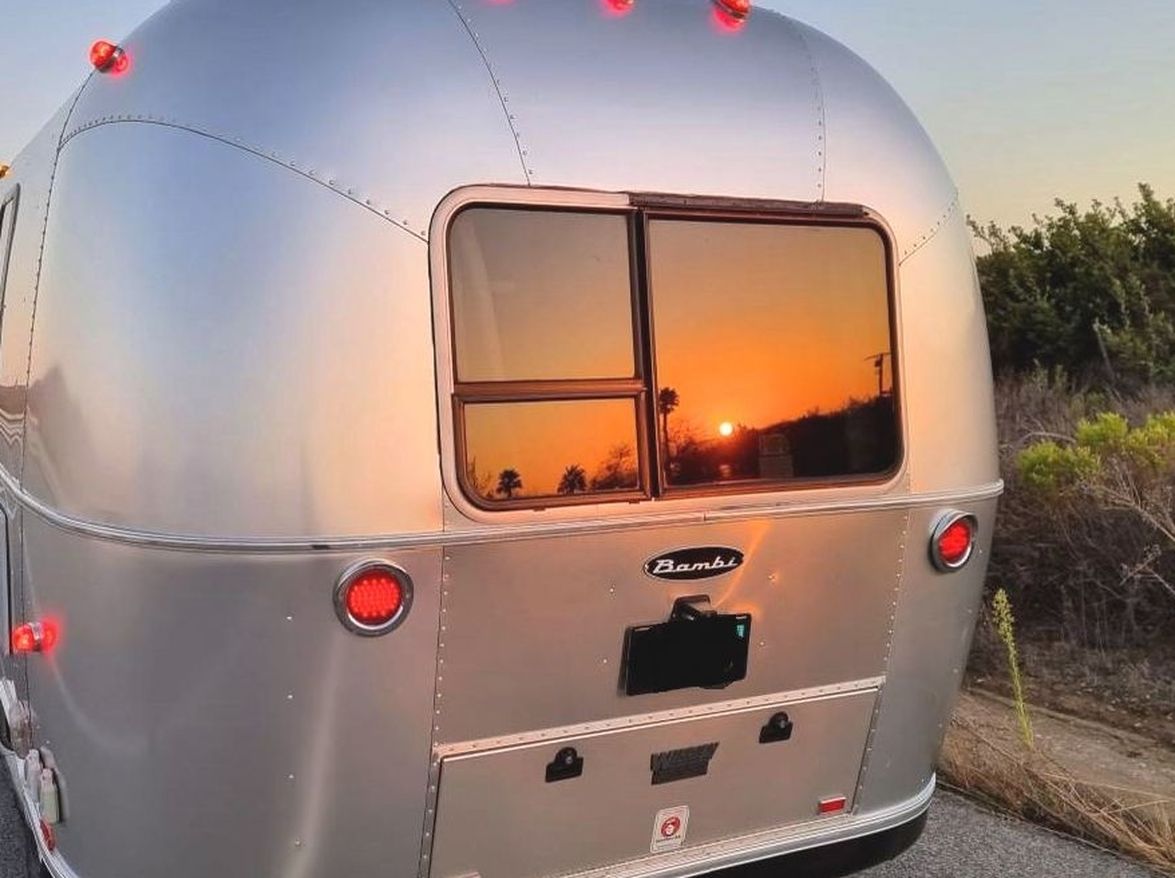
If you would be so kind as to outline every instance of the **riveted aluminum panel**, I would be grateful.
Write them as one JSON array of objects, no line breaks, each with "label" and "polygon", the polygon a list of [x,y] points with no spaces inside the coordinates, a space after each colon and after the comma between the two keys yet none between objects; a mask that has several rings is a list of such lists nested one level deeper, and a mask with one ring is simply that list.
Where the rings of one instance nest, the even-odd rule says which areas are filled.
[{"label": "riveted aluminum panel", "polygon": [[11,240],[6,278],[0,278],[4,284],[2,320],[0,324],[0,466],[11,473],[19,473],[22,464],[29,351],[36,287],[42,264],[42,246],[59,140],[73,104],[72,98],[57,112],[32,141],[13,161],[12,169],[0,182],[0,205],[15,195],[14,207],[16,220]]},{"label": "riveted aluminum panel", "polygon": [[[954,506],[949,504],[918,510],[912,515],[888,675],[862,780],[861,807],[868,809],[883,808],[913,794],[931,779],[950,715],[956,700],[974,630],[989,556],[997,502],[993,499]],[[927,551],[932,530],[941,515],[954,508],[976,514],[979,524],[976,553],[962,571],[942,575],[932,567]]]},{"label": "riveted aluminum panel", "polygon": [[278,165],[217,141],[162,126],[121,125],[92,129],[68,142],[58,171],[33,343],[26,489],[61,512],[110,525],[177,534],[323,537],[437,530],[440,526],[440,485],[435,438],[436,403],[425,244],[402,229]]},{"label": "riveted aluminum panel", "polygon": [[825,194],[826,199],[865,204],[881,213],[893,229],[900,257],[907,255],[955,208],[956,189],[932,141],[903,100],[877,72],[847,48],[818,31],[797,23],[797,27],[810,51],[818,77],[823,98],[828,147]]},{"label": "riveted aluminum panel", "polygon": [[344,7],[330,0],[193,0],[168,4],[123,42],[133,62],[126,75],[92,77],[69,128],[131,120],[182,125],[239,144],[305,175],[422,235],[433,209],[447,191],[467,181],[525,183],[516,146],[492,80],[459,19],[445,0],[349,0]]},{"label": "riveted aluminum panel", "polygon": [[340,624],[331,599],[337,575],[362,555],[325,552],[282,555],[228,555],[147,549],[67,534],[30,515],[25,528],[28,597],[32,613],[58,620],[61,640],[52,655],[27,658],[38,744],[49,742],[67,785],[68,819],[57,828],[59,851],[79,874],[91,878],[161,875],[177,878],[415,874],[426,793],[440,560],[436,549],[378,554],[409,572],[415,585],[412,611],[393,635],[377,638],[356,637]]},{"label": "riveted aluminum panel", "polygon": [[[845,795],[849,813],[877,690],[797,703],[779,703],[754,710],[547,742],[493,752],[446,758],[442,765],[438,816],[430,878],[538,878],[649,857],[658,811],[688,805],[684,848],[783,825],[815,820],[820,799]],[[653,786],[650,765],[651,754],[717,743],[706,775]],[[545,768],[560,748],[572,746],[584,760],[582,777],[545,783]],[[784,708],[795,725],[792,740],[761,744],[758,733],[775,712]],[[834,817],[823,820],[832,830],[839,821]]]},{"label": "riveted aluminum panel", "polygon": [[[884,674],[906,517],[901,509],[847,515],[755,520],[690,527],[660,528],[474,546],[451,546],[447,551],[436,742],[447,743],[847,682]],[[706,593],[720,612],[753,614],[748,678],[721,690],[692,689],[633,697],[622,696],[619,688],[624,632],[629,626],[666,620],[677,597]],[[651,578],[642,571],[646,559],[685,546],[728,546],[745,552],[745,563],[735,572],[710,580],[667,582]]]},{"label": "riveted aluminum panel", "polygon": [[737,30],[720,26],[707,3],[638,2],[622,17],[597,0],[517,0],[506,5],[485,0],[462,0],[457,4],[493,71],[523,150],[529,182],[546,185],[570,185],[607,190],[640,190],[816,201],[822,197],[823,133],[819,92],[807,49],[788,19],[758,12]]},{"label": "riveted aluminum panel", "polygon": [[965,217],[956,211],[932,240],[903,262],[900,270],[903,313],[904,390],[908,423],[907,431],[908,471],[912,491],[955,491],[1000,478],[991,365],[983,306]]}]

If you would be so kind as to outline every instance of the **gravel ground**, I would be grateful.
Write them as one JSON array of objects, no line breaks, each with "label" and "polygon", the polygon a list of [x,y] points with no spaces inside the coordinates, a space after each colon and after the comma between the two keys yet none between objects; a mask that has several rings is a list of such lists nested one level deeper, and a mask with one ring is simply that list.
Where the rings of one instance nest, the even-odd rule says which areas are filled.
[{"label": "gravel ground", "polygon": [[[1062,837],[1015,820],[993,815],[954,795],[939,792],[926,831],[919,843],[902,857],[862,874],[864,878],[1009,878],[1014,875],[1035,878],[1153,878],[1154,873]],[[25,838],[6,772],[0,765],[0,878],[24,878]]]}]

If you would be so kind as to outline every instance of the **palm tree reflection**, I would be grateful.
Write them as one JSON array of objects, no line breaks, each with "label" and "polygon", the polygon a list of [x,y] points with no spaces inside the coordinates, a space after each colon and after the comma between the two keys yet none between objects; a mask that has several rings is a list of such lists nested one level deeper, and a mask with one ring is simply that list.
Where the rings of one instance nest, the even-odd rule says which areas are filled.
[{"label": "palm tree reflection", "polygon": [[501,471],[499,475],[497,487],[497,493],[504,496],[507,499],[512,499],[515,493],[523,488],[523,483],[520,475],[516,469],[508,468]]},{"label": "palm tree reflection", "polygon": [[587,488],[587,478],[585,470],[577,464],[572,464],[565,469],[556,492],[561,495],[568,495],[585,492]]}]

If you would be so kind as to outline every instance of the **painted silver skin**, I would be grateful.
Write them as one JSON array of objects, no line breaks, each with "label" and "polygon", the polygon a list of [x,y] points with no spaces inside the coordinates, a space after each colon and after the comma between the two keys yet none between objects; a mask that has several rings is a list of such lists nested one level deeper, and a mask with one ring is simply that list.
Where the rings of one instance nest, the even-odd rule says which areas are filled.
[{"label": "painted silver skin", "polygon": [[[707,713],[758,710],[824,686],[878,692],[851,814],[822,823],[744,827],[740,834],[621,864],[563,863],[588,874],[674,878],[897,825],[926,808],[938,749],[969,645],[999,490],[986,335],[968,234],[951,179],[925,133],[889,85],[850,51],[802,24],[760,9],[736,32],[718,27],[705,0],[640,0],[621,18],[591,0],[353,0],[344,11],[325,0],[175,0],[124,41],[133,69],[121,78],[94,74],[0,179],[0,202],[19,187],[18,216],[0,330],[0,500],[7,518],[13,618],[61,620],[62,645],[51,657],[3,658],[3,671],[36,712],[35,744],[52,750],[66,785],[65,816],[47,864],[57,876],[377,876],[501,874],[509,855],[431,838],[446,825],[442,756],[502,781],[527,747],[549,759],[541,743]],[[905,460],[885,485],[501,514],[474,511],[455,488],[444,341],[443,217],[482,189],[512,200],[591,204],[635,191],[864,205],[888,224],[895,246]],[[726,689],[623,699],[615,684],[623,626],[658,619],[699,584],[651,584],[640,572],[643,560],[670,547],[724,543],[747,550],[745,568],[708,586],[720,610],[755,612],[756,642],[749,679]],[[331,593],[341,570],[380,557],[410,572],[415,590],[412,612],[391,636],[359,638],[337,623]],[[981,530],[975,559],[960,573],[936,573],[926,551],[933,525],[950,509],[976,514]],[[475,784],[449,810],[475,809],[486,788]],[[577,803],[585,813],[610,813],[600,796]]]}]

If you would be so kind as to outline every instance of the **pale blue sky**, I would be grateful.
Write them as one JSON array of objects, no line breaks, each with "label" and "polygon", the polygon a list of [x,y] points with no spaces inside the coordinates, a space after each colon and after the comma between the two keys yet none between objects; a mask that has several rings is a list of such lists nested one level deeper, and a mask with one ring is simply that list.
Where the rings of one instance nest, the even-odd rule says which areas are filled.
[{"label": "pale blue sky", "polygon": [[[959,183],[968,211],[976,217],[1023,223],[1034,212],[1048,211],[1055,196],[1081,201],[1132,196],[1136,182],[1151,181],[1163,196],[1175,197],[1175,0],[798,0],[762,0],[766,4],[816,26],[841,39],[879,68],[908,100],[940,146]],[[101,36],[118,39],[163,3],[158,0],[3,0],[4,64],[0,65],[0,161],[11,158],[87,72],[86,55],[90,41]]]}]

